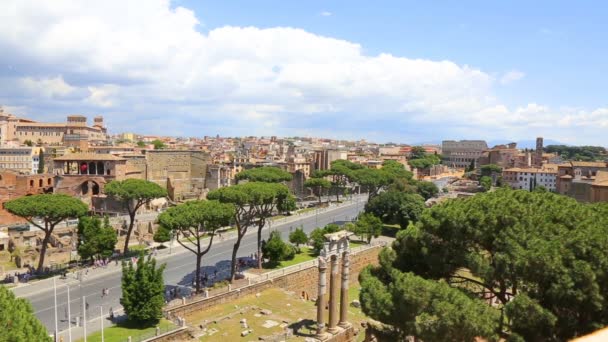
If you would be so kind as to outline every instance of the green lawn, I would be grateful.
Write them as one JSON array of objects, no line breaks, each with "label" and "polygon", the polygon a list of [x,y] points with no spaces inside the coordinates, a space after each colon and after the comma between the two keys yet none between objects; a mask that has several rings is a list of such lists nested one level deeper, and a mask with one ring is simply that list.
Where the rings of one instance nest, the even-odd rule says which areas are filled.
[{"label": "green lawn", "polygon": [[381,235],[391,237],[396,237],[397,234],[400,230],[401,229],[399,225],[395,224],[393,225],[389,225],[385,224],[383,226]]},{"label": "green lawn", "polygon": [[269,267],[268,265],[264,265],[264,269],[278,269],[283,268],[297,264],[307,261],[312,260],[316,258],[312,251],[312,248],[306,247],[301,247],[301,252],[295,255],[294,259],[280,262],[279,264],[274,267]]},{"label": "green lawn", "polygon": [[[135,327],[127,323],[121,324],[104,329],[104,342],[123,342],[127,341],[129,336],[131,336],[133,341],[137,341],[152,337],[155,335],[156,326],[160,327],[161,333],[171,330],[176,327],[172,322],[163,319],[155,326],[144,328]],[[96,342],[101,341],[101,330],[92,334],[87,337],[87,342]],[[84,341],[82,338],[79,342]]]}]

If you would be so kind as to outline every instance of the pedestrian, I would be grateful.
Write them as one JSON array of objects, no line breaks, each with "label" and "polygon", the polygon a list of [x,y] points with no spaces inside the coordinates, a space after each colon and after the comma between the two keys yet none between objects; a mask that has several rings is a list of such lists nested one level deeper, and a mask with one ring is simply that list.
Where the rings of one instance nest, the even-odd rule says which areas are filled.
[{"label": "pedestrian", "polygon": [[109,308],[109,312],[110,320],[113,321],[114,319],[114,313],[112,307]]},{"label": "pedestrian", "polygon": [[88,300],[85,304],[86,309],[85,307],[86,311],[88,311],[89,307],[89,305]]},{"label": "pedestrian", "polygon": [[68,319],[68,309],[66,305],[64,309],[65,320],[67,321]]}]

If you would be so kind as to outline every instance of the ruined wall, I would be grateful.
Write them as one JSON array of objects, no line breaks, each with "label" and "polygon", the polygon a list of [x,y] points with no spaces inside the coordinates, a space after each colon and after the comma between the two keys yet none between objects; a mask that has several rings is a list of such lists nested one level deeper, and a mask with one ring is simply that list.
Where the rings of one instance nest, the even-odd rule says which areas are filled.
[{"label": "ruined wall", "polygon": [[[241,297],[257,293],[269,288],[278,287],[288,291],[293,291],[299,294],[305,293],[311,299],[316,298],[318,289],[318,269],[315,265],[302,270],[259,283],[247,286],[205,299],[200,299],[180,306],[167,309],[165,312],[167,317],[185,317],[189,314],[219,305],[227,303]],[[358,284],[358,275],[366,265],[378,265],[378,255],[382,247],[378,246],[362,251],[356,254],[351,254],[350,260],[351,264],[350,275],[350,286],[354,286]],[[328,266],[327,275],[327,284],[329,284],[330,268]]]},{"label": "ruined wall", "polygon": [[200,194],[204,188],[207,165],[209,161],[209,155],[202,151],[161,150],[146,151],[147,176],[147,180],[154,182],[166,189],[170,183],[172,198],[178,200],[187,197],[191,197],[195,194]]}]

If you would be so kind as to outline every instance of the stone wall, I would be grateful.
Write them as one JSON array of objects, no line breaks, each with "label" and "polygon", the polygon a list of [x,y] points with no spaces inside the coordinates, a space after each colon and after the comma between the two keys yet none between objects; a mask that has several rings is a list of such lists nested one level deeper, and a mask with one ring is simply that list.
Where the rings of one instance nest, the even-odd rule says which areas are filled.
[{"label": "stone wall", "polygon": [[154,182],[169,190],[170,196],[173,200],[179,200],[185,197],[192,197],[193,195],[200,195],[204,189],[206,172],[209,161],[209,154],[203,151],[173,150],[151,150],[146,152],[146,176],[147,180]]},{"label": "stone wall", "polygon": [[[269,288],[278,287],[288,291],[292,291],[298,294],[303,294],[310,299],[316,298],[318,290],[318,270],[317,266],[310,266],[299,271],[291,273],[252,285],[247,286],[205,299],[201,299],[176,307],[170,308],[165,311],[167,317],[184,317],[194,312],[196,312],[232,301],[241,297],[257,293]],[[351,255],[350,284],[352,286],[358,284],[358,275],[366,265],[378,265],[378,255],[382,247],[376,246]],[[327,275],[327,282],[329,285],[329,277],[330,273],[328,268]]]}]

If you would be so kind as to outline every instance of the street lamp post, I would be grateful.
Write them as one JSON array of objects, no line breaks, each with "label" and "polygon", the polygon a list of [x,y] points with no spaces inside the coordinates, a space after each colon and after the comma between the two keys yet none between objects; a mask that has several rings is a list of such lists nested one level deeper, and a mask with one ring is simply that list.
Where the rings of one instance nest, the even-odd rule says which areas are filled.
[{"label": "street lamp post", "polygon": [[70,294],[70,290],[69,285],[65,285],[67,286],[67,306],[68,318],[67,316],[68,322],[68,338],[69,342],[72,342],[71,325],[71,311]]},{"label": "street lamp post", "polygon": [[58,335],[57,337],[58,332],[58,328],[57,311],[57,296],[56,281],[56,277],[53,277],[54,297],[54,304],[55,328],[55,332],[54,336],[55,342],[59,341],[58,340]]},{"label": "street lamp post", "polygon": [[170,232],[170,250],[169,254],[172,254],[172,249],[174,234],[172,229]]}]

